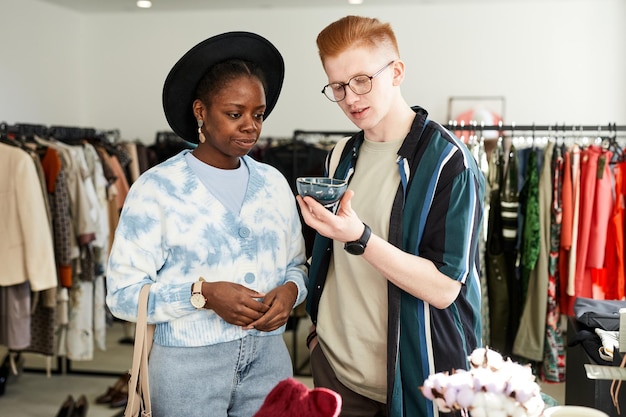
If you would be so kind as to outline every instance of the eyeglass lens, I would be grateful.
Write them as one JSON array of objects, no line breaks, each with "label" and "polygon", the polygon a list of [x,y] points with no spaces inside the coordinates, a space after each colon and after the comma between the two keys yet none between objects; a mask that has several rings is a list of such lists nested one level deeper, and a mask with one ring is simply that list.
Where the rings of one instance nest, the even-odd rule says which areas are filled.
[{"label": "eyeglass lens", "polygon": [[330,101],[337,102],[343,100],[346,95],[346,85],[357,95],[363,95],[369,93],[372,88],[372,80],[381,73],[395,61],[391,61],[377,71],[372,76],[364,75],[358,75],[353,77],[346,83],[332,83],[325,86],[322,91]]}]

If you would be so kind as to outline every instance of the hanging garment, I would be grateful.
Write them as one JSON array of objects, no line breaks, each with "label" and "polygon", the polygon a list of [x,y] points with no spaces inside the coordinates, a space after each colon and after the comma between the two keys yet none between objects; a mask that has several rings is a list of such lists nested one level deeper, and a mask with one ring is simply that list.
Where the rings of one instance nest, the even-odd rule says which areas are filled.
[{"label": "hanging garment", "polygon": [[50,291],[56,298],[57,288],[39,293],[32,294],[30,325],[30,342],[28,346],[21,351],[26,352],[31,352],[41,354],[47,356],[54,356],[56,353],[56,338],[55,334],[56,328],[56,300],[54,306],[47,306],[44,300],[47,296],[46,292]]},{"label": "hanging garment", "polygon": [[513,254],[517,251],[518,237],[519,201],[518,170],[517,151],[514,145],[511,144],[506,162],[506,167],[501,177],[500,194],[500,199],[502,218],[503,237],[506,251]]},{"label": "hanging garment", "polygon": [[52,237],[40,181],[32,158],[24,151],[16,147],[0,143],[0,237],[0,266],[0,286],[11,286],[29,281],[32,291],[40,291],[57,287],[57,280]]},{"label": "hanging garment", "polygon": [[595,174],[595,192],[593,200],[593,214],[590,221],[589,234],[589,244],[587,253],[586,264],[586,268],[603,268],[605,261],[605,251],[608,226],[613,206],[613,174],[611,171],[609,162],[612,157],[612,152],[600,149],[600,154],[597,160],[597,167]]},{"label": "hanging garment", "polygon": [[116,197],[117,210],[121,210],[127,195],[130,187],[123,168],[118,159],[116,155],[109,155],[107,162],[112,169],[115,174],[115,185],[117,192],[115,197]]},{"label": "hanging garment", "polygon": [[144,172],[148,169],[150,168],[148,160],[148,151],[146,146],[140,143],[136,143],[137,152],[138,164],[139,166],[140,174]]},{"label": "hanging garment", "polygon": [[561,229],[559,245],[559,273],[558,302],[560,310],[567,314],[570,310],[570,297],[567,292],[568,285],[569,265],[569,253],[572,245],[573,213],[574,209],[573,196],[573,190],[570,153],[568,149],[563,149],[562,189],[560,194],[561,198]]},{"label": "hanging garment", "polygon": [[489,196],[489,210],[487,214],[488,230],[484,263],[486,267],[487,293],[489,304],[489,313],[490,333],[489,346],[504,355],[511,353],[511,344],[509,340],[509,318],[510,306],[508,285],[506,276],[507,268],[503,244],[500,196],[501,196],[500,186],[504,161],[499,146],[493,153],[488,179],[490,189]]},{"label": "hanging garment", "polygon": [[[104,146],[94,146],[97,152],[102,166],[104,177],[107,183],[105,190],[104,205],[106,212],[103,216],[107,218],[107,222],[108,232],[106,233],[108,237],[108,241],[105,247],[106,254],[110,253],[114,235],[119,219],[120,208],[118,206],[118,190],[116,185],[117,179],[116,170],[114,170],[111,156]],[[146,159],[144,161],[146,165],[142,168],[145,172],[148,168]],[[143,147],[143,154],[145,157],[147,148]],[[118,183],[123,185],[123,181]]]},{"label": "hanging garment", "polygon": [[38,187],[41,192],[43,199],[46,214],[49,227],[50,231],[52,228],[52,224],[51,213],[47,196],[47,186],[45,174],[39,155],[35,148],[30,147],[33,146],[38,146],[30,143],[29,142],[28,146],[24,145],[22,149],[31,157],[34,166],[37,173],[38,181]]},{"label": "hanging garment", "polygon": [[571,166],[572,188],[572,201],[573,207],[572,228],[571,243],[568,260],[567,295],[569,296],[568,315],[574,315],[573,306],[576,295],[575,281],[576,283],[576,272],[579,222],[580,202],[579,198],[580,194],[581,171],[580,169],[581,151],[578,145],[573,145],[571,149]]},{"label": "hanging garment", "polygon": [[60,287],[57,293],[56,324],[57,322],[56,333],[56,342],[57,346],[55,348],[58,356],[61,357],[67,356],[67,331],[69,319],[69,292],[68,288]]},{"label": "hanging garment", "polygon": [[587,256],[590,245],[590,234],[592,218],[594,215],[594,203],[596,196],[596,192],[598,160],[601,153],[600,147],[595,145],[589,145],[581,154],[581,173],[579,201],[580,207],[578,223],[578,244],[576,256],[575,287],[575,293],[576,297],[593,298],[592,281],[589,270],[587,266]]},{"label": "hanging garment", "polygon": [[106,340],[107,318],[107,310],[105,301],[106,295],[106,291],[105,278],[104,274],[101,272],[96,274],[93,285],[94,285],[93,300],[93,318],[94,316],[93,324],[94,344],[96,348],[102,351],[106,351]]},{"label": "hanging garment", "polygon": [[518,329],[523,307],[520,280],[518,269],[520,227],[521,223],[519,196],[519,178],[520,174],[518,152],[515,145],[511,143],[508,152],[508,156],[504,163],[504,172],[501,176],[500,191],[500,203],[502,223],[502,242],[504,262],[504,276],[507,282],[508,298],[509,305],[508,310],[508,319],[506,335],[507,354],[512,354],[513,343]]},{"label": "hanging garment", "polygon": [[[39,152],[45,152],[45,148],[42,148],[31,142],[28,142],[23,148],[29,155],[32,159],[34,165],[39,179],[37,184],[41,192],[43,198],[48,224],[48,230],[52,239],[54,238],[53,229],[53,224],[49,198],[49,195],[47,191],[48,186],[47,181],[46,174],[41,161]],[[47,307],[54,307],[56,296],[56,287],[54,287],[41,291],[32,292]]]},{"label": "hanging garment", "polygon": [[526,175],[524,185],[520,194],[520,199],[522,210],[524,214],[523,218],[521,242],[521,249],[520,272],[522,303],[525,304],[528,288],[530,273],[535,267],[539,255],[540,245],[540,237],[539,198],[539,185],[537,161],[537,151],[533,148],[529,153],[526,168]]},{"label": "hanging garment", "polygon": [[558,299],[560,281],[559,260],[559,253],[562,213],[563,156],[561,147],[554,147],[551,167],[552,173],[552,198],[550,222],[550,250],[548,262],[548,291],[545,342],[541,376],[544,381],[551,382],[565,382],[565,348],[560,323],[561,314]]},{"label": "hanging garment", "polygon": [[[97,225],[96,238],[93,243],[93,257],[94,263],[93,267],[94,285],[94,316],[93,329],[95,347],[101,350],[106,350],[106,313],[105,300],[104,277],[105,267],[109,253],[109,222],[107,194],[107,182],[101,161],[96,148],[87,142],[84,146],[85,157],[90,174],[89,177],[93,183],[96,198],[94,210],[97,212]],[[131,162],[130,166],[136,165],[136,163]],[[128,153],[136,156],[136,152],[132,153]]]},{"label": "hanging garment", "polygon": [[5,346],[10,350],[22,350],[29,346],[31,339],[31,300],[30,287],[27,281],[22,283],[9,286],[0,286],[0,345]]},{"label": "hanging garment", "polygon": [[135,143],[125,143],[121,145],[130,157],[130,161],[128,165],[128,171],[129,183],[131,184],[135,182],[141,173],[139,164],[139,160],[138,156],[137,147]]},{"label": "hanging garment", "polygon": [[536,152],[530,152],[527,169],[527,179],[524,186],[526,192],[525,207],[522,262],[522,271],[527,279],[527,290],[525,294],[523,310],[519,328],[514,343],[513,350],[514,354],[536,361],[543,360],[545,337],[545,328],[547,312],[548,262],[550,247],[550,233],[552,189],[552,166],[551,162],[554,142],[549,142],[544,151],[540,178],[537,174]]},{"label": "hanging garment", "polygon": [[73,238],[72,233],[69,194],[60,156],[56,150],[51,147],[46,147],[46,151],[41,160],[42,165],[46,178],[49,203],[51,212],[54,249],[59,278],[59,284],[67,288],[71,287],[71,279],[72,273],[71,269],[72,247]]},{"label": "hanging garment", "polygon": [[613,167],[614,187],[614,200],[612,212],[607,230],[607,237],[605,259],[605,267],[597,271],[598,276],[593,280],[598,282],[602,286],[606,300],[622,300],[626,295],[626,284],[624,252],[624,228],[626,223],[625,216],[624,170],[626,169],[626,162],[621,162]]},{"label": "hanging garment", "polygon": [[69,319],[67,329],[67,356],[70,360],[81,361],[93,360],[94,351],[93,316],[94,308],[94,281],[77,281],[69,292]]},{"label": "hanging garment", "polygon": [[[624,265],[624,196],[622,192],[623,184],[623,176],[624,162],[616,164],[608,174],[612,176],[610,181],[615,185],[607,184],[613,189],[609,191],[609,197],[611,205],[611,211],[606,228],[606,242],[602,248],[604,252],[603,265],[598,268],[592,268],[591,271],[594,298],[598,299],[617,300],[623,299],[624,295],[625,276]],[[591,265],[597,265],[597,260],[590,259]]]},{"label": "hanging garment", "polygon": [[600,148],[600,153],[598,160],[595,178],[595,192],[593,202],[593,215],[590,222],[589,233],[589,245],[585,267],[589,270],[590,278],[592,282],[592,290],[593,298],[598,299],[605,299],[606,280],[600,279],[594,279],[594,272],[603,269],[605,265],[605,256],[609,223],[613,209],[614,202],[613,191],[614,178],[613,173],[610,168],[610,161],[613,155],[611,151]]}]

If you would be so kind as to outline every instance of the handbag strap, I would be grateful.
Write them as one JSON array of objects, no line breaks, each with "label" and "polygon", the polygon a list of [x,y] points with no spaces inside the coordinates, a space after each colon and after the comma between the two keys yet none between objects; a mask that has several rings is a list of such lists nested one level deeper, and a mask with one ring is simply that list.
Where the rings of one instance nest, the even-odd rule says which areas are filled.
[{"label": "handbag strap", "polygon": [[140,409],[140,403],[143,399],[143,415],[150,415],[151,410],[151,406],[148,375],[148,359],[152,344],[155,325],[147,325],[147,312],[149,291],[151,284],[147,284],[142,287],[139,297],[137,323],[136,321],[132,366],[130,373],[128,400],[125,412],[125,415],[133,415],[136,410]]}]

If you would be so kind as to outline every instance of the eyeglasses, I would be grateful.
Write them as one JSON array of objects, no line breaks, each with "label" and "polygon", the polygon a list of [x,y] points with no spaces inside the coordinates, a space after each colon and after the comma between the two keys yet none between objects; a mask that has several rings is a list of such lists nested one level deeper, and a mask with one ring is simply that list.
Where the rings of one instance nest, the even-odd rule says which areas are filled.
[{"label": "eyeglasses", "polygon": [[335,102],[342,101],[346,96],[346,85],[357,95],[363,95],[369,93],[372,89],[372,80],[384,71],[388,67],[396,61],[394,59],[370,76],[366,75],[358,75],[351,78],[347,83],[339,82],[327,84],[321,91],[330,101]]}]

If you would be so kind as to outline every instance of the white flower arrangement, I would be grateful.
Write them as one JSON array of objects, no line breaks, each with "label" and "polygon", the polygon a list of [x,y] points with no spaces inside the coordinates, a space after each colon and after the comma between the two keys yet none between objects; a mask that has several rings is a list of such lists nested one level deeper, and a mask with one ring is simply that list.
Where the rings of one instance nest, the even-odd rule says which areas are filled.
[{"label": "white flower arrangement", "polygon": [[442,372],[430,375],[420,388],[425,397],[433,401],[441,412],[449,412],[453,410],[462,410],[466,416],[468,410],[472,417],[537,417],[542,415],[545,406],[539,386],[536,382],[531,368],[512,361],[508,357],[506,360],[497,352],[488,348],[478,348],[472,352],[469,358],[471,367],[469,371],[461,370],[454,370],[450,372]]}]

